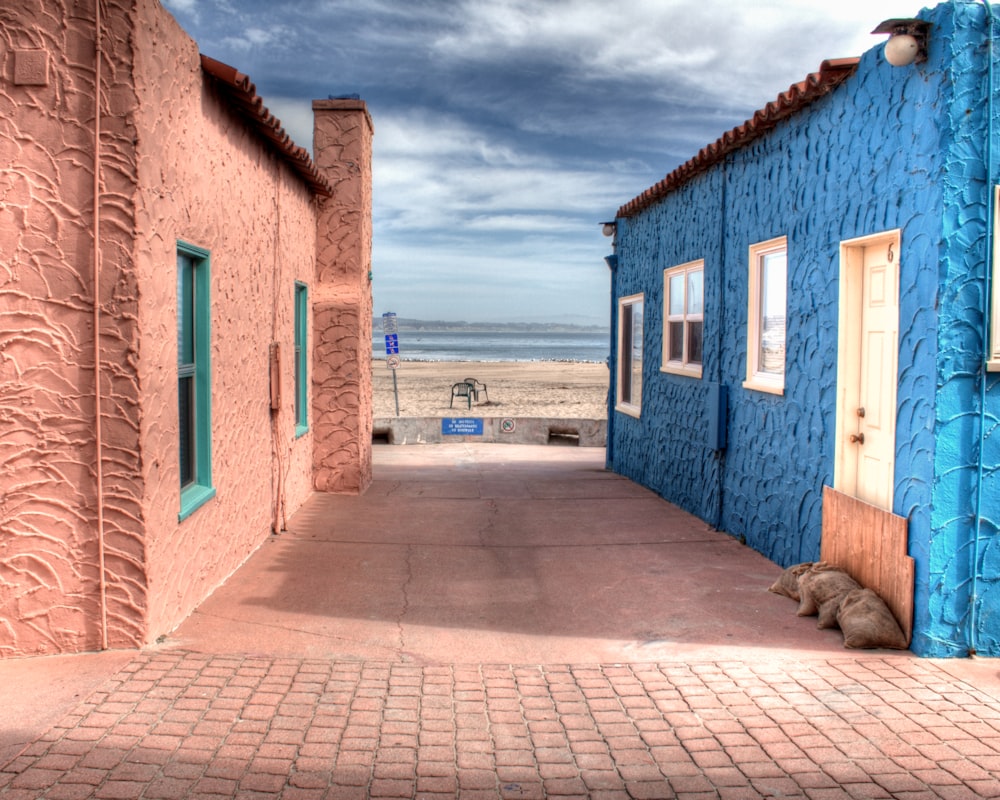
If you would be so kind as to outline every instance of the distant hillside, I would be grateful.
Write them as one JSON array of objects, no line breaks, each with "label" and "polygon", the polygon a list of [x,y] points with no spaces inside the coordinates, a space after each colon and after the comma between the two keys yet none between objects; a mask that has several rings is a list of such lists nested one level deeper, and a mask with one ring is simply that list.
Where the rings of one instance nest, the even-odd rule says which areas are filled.
[{"label": "distant hillside", "polygon": [[[434,331],[439,332],[501,332],[524,333],[606,333],[609,329],[603,325],[582,325],[562,323],[515,322],[511,323],[423,320],[397,317],[398,328],[402,332]],[[373,334],[382,333],[382,315],[376,315],[373,319]]]}]

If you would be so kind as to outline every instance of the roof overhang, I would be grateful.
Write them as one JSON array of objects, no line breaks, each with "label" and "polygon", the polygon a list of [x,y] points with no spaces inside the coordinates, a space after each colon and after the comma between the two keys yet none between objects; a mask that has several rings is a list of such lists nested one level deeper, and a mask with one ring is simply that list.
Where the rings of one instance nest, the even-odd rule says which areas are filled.
[{"label": "roof overhang", "polygon": [[202,54],[201,65],[204,73],[214,80],[223,95],[237,112],[246,119],[252,129],[274,148],[278,155],[298,173],[314,194],[327,197],[334,195],[332,186],[319,171],[307,150],[296,145],[284,130],[279,120],[268,111],[249,77],[230,66]]},{"label": "roof overhang", "polygon": [[694,157],[671,172],[662,180],[620,208],[615,217],[629,217],[634,216],[657,202],[668,194],[723,160],[727,155],[746,146],[764,135],[779,123],[835,89],[856,71],[860,58],[846,58],[823,61],[818,72],[809,74],[806,79],[792,86],[742,124],[730,130],[713,143],[705,147]]}]

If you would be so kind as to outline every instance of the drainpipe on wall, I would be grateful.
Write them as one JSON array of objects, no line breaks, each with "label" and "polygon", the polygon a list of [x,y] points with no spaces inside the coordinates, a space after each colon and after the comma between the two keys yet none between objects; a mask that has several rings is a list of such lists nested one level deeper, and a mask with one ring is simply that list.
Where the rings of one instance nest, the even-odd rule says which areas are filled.
[{"label": "drainpipe on wall", "polygon": [[100,141],[100,121],[101,67],[103,54],[101,24],[100,0],[95,0],[95,94],[94,152],[93,235],[93,304],[95,407],[96,518],[98,543],[100,608],[101,618],[101,650],[108,650],[107,591],[105,556],[104,507],[102,466],[103,460],[103,448],[101,418],[100,277],[101,254],[100,247],[100,179],[101,162]]},{"label": "drainpipe on wall", "polygon": [[608,363],[609,371],[608,416],[606,435],[606,452],[605,463],[606,469],[613,469],[614,461],[614,425],[616,414],[617,395],[618,389],[617,366],[618,319],[617,314],[618,303],[617,276],[617,267],[618,261],[617,252],[618,226],[622,223],[621,219],[616,219],[614,237],[612,241],[612,255],[604,259],[611,273],[610,280],[611,284],[610,301],[611,305],[610,314],[610,342]]},{"label": "drainpipe on wall", "polygon": [[[284,288],[280,257],[281,215],[281,203],[282,173],[280,164],[275,157],[274,161],[275,171],[274,210],[275,225],[271,275],[272,279],[272,347],[279,348],[278,321],[281,292]],[[278,534],[286,529],[285,508],[285,489],[284,485],[285,469],[282,453],[284,443],[281,433],[281,399],[279,390],[279,408],[271,408],[270,419],[272,431],[272,444],[277,473],[274,483],[274,492],[272,522],[272,534]],[[280,380],[280,370],[277,379]],[[275,351],[280,353],[280,348]]]},{"label": "drainpipe on wall", "polygon": [[[728,176],[727,171],[728,157],[721,162],[721,175],[719,245],[719,317],[717,341],[717,381],[721,387],[723,379],[722,358],[724,344],[723,339],[726,325],[725,314],[725,265],[727,217],[727,202]],[[718,474],[717,489],[718,499],[714,529],[721,530],[724,504],[724,474],[725,450],[717,451],[717,462]],[[720,424],[728,426],[728,419],[723,419]],[[725,416],[728,417],[728,409]]]},{"label": "drainpipe on wall", "polygon": [[987,204],[984,270],[984,289],[982,299],[982,338],[984,354],[980,367],[980,408],[976,498],[974,516],[974,534],[971,571],[971,590],[969,617],[968,654],[973,657],[977,653],[978,589],[978,574],[981,551],[982,519],[982,502],[986,429],[987,362],[989,357],[991,282],[994,228],[993,185],[994,175],[993,152],[994,43],[993,33],[995,20],[990,0],[982,0],[987,14],[987,123],[985,150]]}]

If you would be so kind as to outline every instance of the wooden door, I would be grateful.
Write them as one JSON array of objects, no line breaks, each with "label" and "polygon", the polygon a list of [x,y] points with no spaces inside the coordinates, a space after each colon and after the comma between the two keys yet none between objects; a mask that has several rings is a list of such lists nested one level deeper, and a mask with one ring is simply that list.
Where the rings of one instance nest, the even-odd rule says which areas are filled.
[{"label": "wooden door", "polygon": [[838,490],[886,510],[892,510],[894,483],[898,331],[898,231],[891,234],[842,245],[841,280],[841,321],[838,384],[837,454],[835,468],[835,483]]}]

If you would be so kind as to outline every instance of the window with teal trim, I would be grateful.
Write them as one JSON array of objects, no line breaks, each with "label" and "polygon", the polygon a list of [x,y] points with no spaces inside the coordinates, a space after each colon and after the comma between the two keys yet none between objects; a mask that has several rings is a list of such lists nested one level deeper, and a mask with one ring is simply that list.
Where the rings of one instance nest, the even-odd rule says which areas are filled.
[{"label": "window with teal trim", "polygon": [[181,503],[179,518],[183,520],[215,495],[211,472],[210,284],[209,252],[179,241],[177,249],[178,380],[179,456]]},{"label": "window with teal trim", "polygon": [[307,355],[308,290],[306,285],[296,282],[295,291],[294,348],[295,384],[295,406],[296,436],[300,436],[308,432],[308,424]]}]

